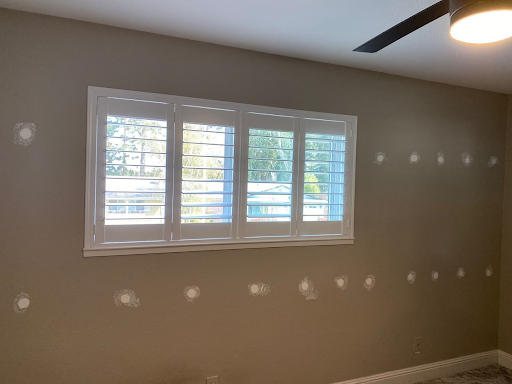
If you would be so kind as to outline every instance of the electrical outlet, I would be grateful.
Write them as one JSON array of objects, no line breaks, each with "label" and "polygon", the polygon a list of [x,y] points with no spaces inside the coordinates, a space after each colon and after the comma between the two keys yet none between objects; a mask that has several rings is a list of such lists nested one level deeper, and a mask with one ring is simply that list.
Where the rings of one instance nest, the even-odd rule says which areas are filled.
[{"label": "electrical outlet", "polygon": [[210,377],[206,379],[206,384],[219,384],[219,380],[218,376],[213,376],[215,377]]},{"label": "electrical outlet", "polygon": [[419,354],[420,354],[421,350],[421,337],[415,337],[414,340],[414,345],[413,349],[414,353]]}]

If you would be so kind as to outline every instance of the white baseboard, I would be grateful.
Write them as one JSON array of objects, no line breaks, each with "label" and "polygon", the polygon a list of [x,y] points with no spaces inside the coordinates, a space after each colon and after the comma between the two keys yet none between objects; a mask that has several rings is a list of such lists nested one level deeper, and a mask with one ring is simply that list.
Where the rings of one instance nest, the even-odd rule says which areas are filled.
[{"label": "white baseboard", "polygon": [[[375,375],[341,382],[333,384],[366,384],[370,383],[381,384],[409,384],[434,379],[440,377],[451,375],[464,371],[498,363],[498,350],[493,350],[487,352],[475,354],[429,364],[422,365]],[[506,357],[508,363],[512,365],[512,355],[503,353]],[[500,356],[502,352],[499,350]]]},{"label": "white baseboard", "polygon": [[512,369],[512,355],[500,350],[498,352],[498,364],[509,369]]}]

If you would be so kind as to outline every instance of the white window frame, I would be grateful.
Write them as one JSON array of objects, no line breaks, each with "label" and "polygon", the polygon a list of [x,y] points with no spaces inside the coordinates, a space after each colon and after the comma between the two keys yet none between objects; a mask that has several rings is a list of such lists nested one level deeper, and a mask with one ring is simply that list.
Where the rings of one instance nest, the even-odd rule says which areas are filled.
[{"label": "white window frame", "polygon": [[[162,253],[209,250],[301,246],[354,244],[354,210],[357,126],[357,116],[312,112],[193,98],[105,88],[89,86],[88,92],[86,183],[84,257],[120,255]],[[235,140],[240,156],[235,159],[235,172],[239,172],[234,178],[239,181],[234,184],[233,225],[233,234],[238,237],[228,239],[170,240],[171,224],[181,217],[171,203],[166,206],[166,222],[165,240],[157,241],[117,243],[100,243],[101,237],[95,237],[95,210],[104,208],[96,205],[96,190],[101,187],[102,181],[97,179],[97,153],[104,145],[98,141],[97,115],[98,97],[107,97],[165,103],[177,106],[173,115],[174,121],[168,121],[169,132],[175,132],[175,136],[168,139],[168,153],[172,154],[167,164],[181,164],[181,160],[176,160],[181,153],[181,132],[174,127],[182,118],[179,106],[185,105],[236,111]],[[247,185],[246,151],[245,144],[248,139],[248,131],[243,116],[248,113],[282,116],[295,118],[296,132],[302,135],[295,142],[304,142],[302,119],[342,122],[346,123],[345,188],[345,202],[343,226],[344,235],[308,235],[284,237],[255,237],[247,238],[239,237],[238,230],[243,234],[245,220],[239,219],[246,216]],[[294,145],[294,159],[295,165],[293,175],[294,181],[293,188],[299,188],[302,183],[303,159],[297,159],[299,152]],[[171,191],[167,190],[168,196],[180,191],[181,170],[170,168],[166,171],[170,181],[167,185],[175,185]],[[295,200],[300,199],[302,195],[295,193]],[[296,220],[302,215],[298,213],[292,218]],[[170,145],[180,149],[176,152]],[[297,228],[297,221],[291,227]],[[298,205],[295,201],[293,210]]]}]

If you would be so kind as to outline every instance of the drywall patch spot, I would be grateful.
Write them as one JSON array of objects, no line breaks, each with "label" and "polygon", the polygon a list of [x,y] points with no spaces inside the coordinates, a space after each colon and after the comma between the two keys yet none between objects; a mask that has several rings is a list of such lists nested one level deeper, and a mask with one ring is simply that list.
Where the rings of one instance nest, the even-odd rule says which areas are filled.
[{"label": "drywall patch spot", "polygon": [[409,283],[410,284],[414,284],[414,283],[416,279],[416,272],[414,271],[410,271],[407,276],[407,280]]},{"label": "drywall patch spot", "polygon": [[445,165],[445,156],[443,152],[438,152],[437,158],[437,162],[439,166],[441,166]]},{"label": "drywall patch spot", "polygon": [[409,163],[412,164],[418,164],[421,159],[421,156],[415,150],[409,157]]},{"label": "drywall patch spot", "polygon": [[260,282],[256,282],[258,283],[253,283],[248,285],[249,290],[249,294],[252,296],[259,296],[257,295],[263,296],[267,295],[270,291],[270,286],[267,284]]},{"label": "drywall patch spot", "polygon": [[434,282],[438,280],[439,276],[439,273],[436,271],[432,271],[431,274],[432,281],[434,281]]},{"label": "drywall patch spot", "polygon": [[463,164],[466,166],[470,166],[472,164],[473,160],[473,158],[471,154],[467,152],[464,152],[461,156]]},{"label": "drywall patch spot", "polygon": [[374,275],[368,275],[365,280],[364,282],[364,286],[368,291],[372,290],[376,283],[376,279],[375,279]]},{"label": "drywall patch spot", "polygon": [[465,274],[465,269],[461,267],[459,268],[458,269],[456,274],[457,278],[461,279],[465,277],[466,273]]},{"label": "drywall patch spot", "polygon": [[314,288],[314,283],[306,277],[300,282],[299,286],[299,290],[301,294],[305,296],[307,300],[312,300],[317,298],[318,297],[318,293]]},{"label": "drywall patch spot", "polygon": [[498,157],[494,156],[491,156],[487,164],[489,168],[492,168],[499,164],[499,160]]},{"label": "drywall patch spot", "polygon": [[13,138],[14,144],[26,146],[30,145],[35,138],[36,131],[36,127],[34,123],[26,122],[17,123],[13,129]]},{"label": "drywall patch spot", "polygon": [[22,292],[16,296],[14,300],[13,305],[14,312],[18,314],[21,314],[25,313],[30,304],[29,294]]},{"label": "drywall patch spot", "polygon": [[140,305],[140,301],[136,296],[133,290],[129,289],[123,289],[116,292],[115,291],[114,297],[114,301],[116,306],[126,306],[134,308],[138,307]]},{"label": "drywall patch spot", "polygon": [[193,301],[200,297],[200,291],[199,287],[195,286],[189,286],[185,287],[184,291],[184,295],[185,299],[189,302],[195,302]]},{"label": "drywall patch spot", "polygon": [[381,165],[385,162],[387,162],[388,161],[386,153],[382,152],[377,152],[375,155],[375,157],[374,164]]},{"label": "drywall patch spot", "polygon": [[341,290],[345,290],[347,288],[348,284],[348,277],[347,275],[343,275],[335,278],[335,282],[337,287]]},{"label": "drywall patch spot", "polygon": [[491,265],[490,265],[486,268],[485,272],[487,277],[491,277],[493,274],[493,269]]}]

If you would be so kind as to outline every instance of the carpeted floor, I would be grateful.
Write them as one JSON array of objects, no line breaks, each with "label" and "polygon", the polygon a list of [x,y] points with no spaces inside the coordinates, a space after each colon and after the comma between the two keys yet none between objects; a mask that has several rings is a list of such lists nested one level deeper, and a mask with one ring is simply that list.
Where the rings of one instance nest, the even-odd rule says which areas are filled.
[{"label": "carpeted floor", "polygon": [[503,384],[512,383],[512,371],[498,365],[491,365],[486,367],[485,367],[460,373],[456,375],[423,382],[417,384],[478,384],[482,383],[487,384]]}]

